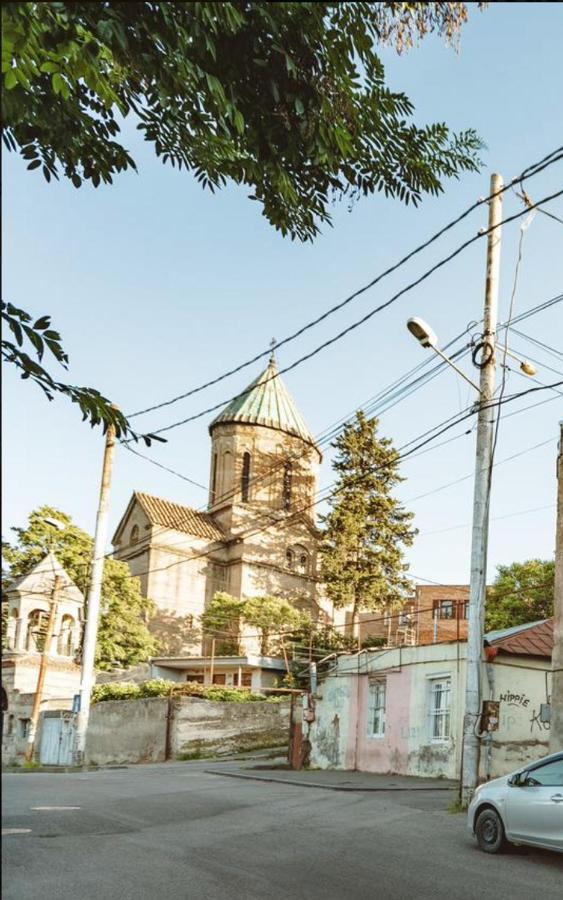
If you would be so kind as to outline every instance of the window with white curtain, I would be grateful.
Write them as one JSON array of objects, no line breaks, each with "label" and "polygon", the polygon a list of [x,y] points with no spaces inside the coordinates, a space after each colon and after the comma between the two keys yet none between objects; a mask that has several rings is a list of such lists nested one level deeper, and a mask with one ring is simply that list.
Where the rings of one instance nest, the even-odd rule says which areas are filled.
[{"label": "window with white curtain", "polygon": [[385,733],[386,693],[386,683],[385,679],[378,679],[369,683],[368,710],[368,735],[374,737],[383,737]]},{"label": "window with white curtain", "polygon": [[447,741],[450,736],[451,708],[451,677],[437,677],[430,680],[430,734],[431,740],[436,742]]}]

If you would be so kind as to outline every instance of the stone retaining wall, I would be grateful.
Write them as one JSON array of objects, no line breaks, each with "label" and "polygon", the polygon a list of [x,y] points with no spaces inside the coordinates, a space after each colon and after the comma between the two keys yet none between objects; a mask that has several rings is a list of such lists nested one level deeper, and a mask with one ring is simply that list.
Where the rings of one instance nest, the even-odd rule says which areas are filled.
[{"label": "stone retaining wall", "polygon": [[273,703],[262,701],[243,703],[209,701],[195,698],[147,698],[142,699],[100,702],[92,706],[86,748],[86,763],[97,765],[160,762],[166,759],[186,759],[209,755],[226,755],[260,747],[279,746],[288,743],[290,705],[288,701]]}]

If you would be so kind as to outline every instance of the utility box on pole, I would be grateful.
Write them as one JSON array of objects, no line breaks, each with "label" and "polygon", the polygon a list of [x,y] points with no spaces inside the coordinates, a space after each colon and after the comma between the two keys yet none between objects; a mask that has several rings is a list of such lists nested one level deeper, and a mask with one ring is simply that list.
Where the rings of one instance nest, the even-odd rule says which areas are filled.
[{"label": "utility box on pole", "polygon": [[550,752],[563,750],[563,420],[559,423],[560,429],[557,466],[557,513],[555,565],[554,606],[554,644],[552,658],[552,685],[551,708]]}]

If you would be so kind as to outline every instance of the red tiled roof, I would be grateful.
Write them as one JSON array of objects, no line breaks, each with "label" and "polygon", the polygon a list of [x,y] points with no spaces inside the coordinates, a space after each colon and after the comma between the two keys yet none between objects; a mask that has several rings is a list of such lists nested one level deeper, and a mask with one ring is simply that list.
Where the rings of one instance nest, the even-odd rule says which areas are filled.
[{"label": "red tiled roof", "polygon": [[497,648],[499,652],[513,654],[546,657],[551,658],[554,643],[553,628],[553,619],[548,619],[519,632],[490,642],[491,646]]},{"label": "red tiled roof", "polygon": [[135,496],[151,523],[156,524],[172,529],[203,538],[215,541],[224,541],[224,535],[221,529],[210,515],[185,506],[140,492],[135,492]]}]

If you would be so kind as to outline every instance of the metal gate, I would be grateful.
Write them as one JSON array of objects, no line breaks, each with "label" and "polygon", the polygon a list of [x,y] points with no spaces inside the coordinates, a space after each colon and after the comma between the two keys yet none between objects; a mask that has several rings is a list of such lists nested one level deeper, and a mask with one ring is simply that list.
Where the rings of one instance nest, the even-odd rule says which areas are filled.
[{"label": "metal gate", "polygon": [[40,763],[44,765],[57,765],[64,766],[72,764],[75,728],[75,716],[72,712],[62,711],[54,713],[47,712],[42,715],[40,750]]}]

